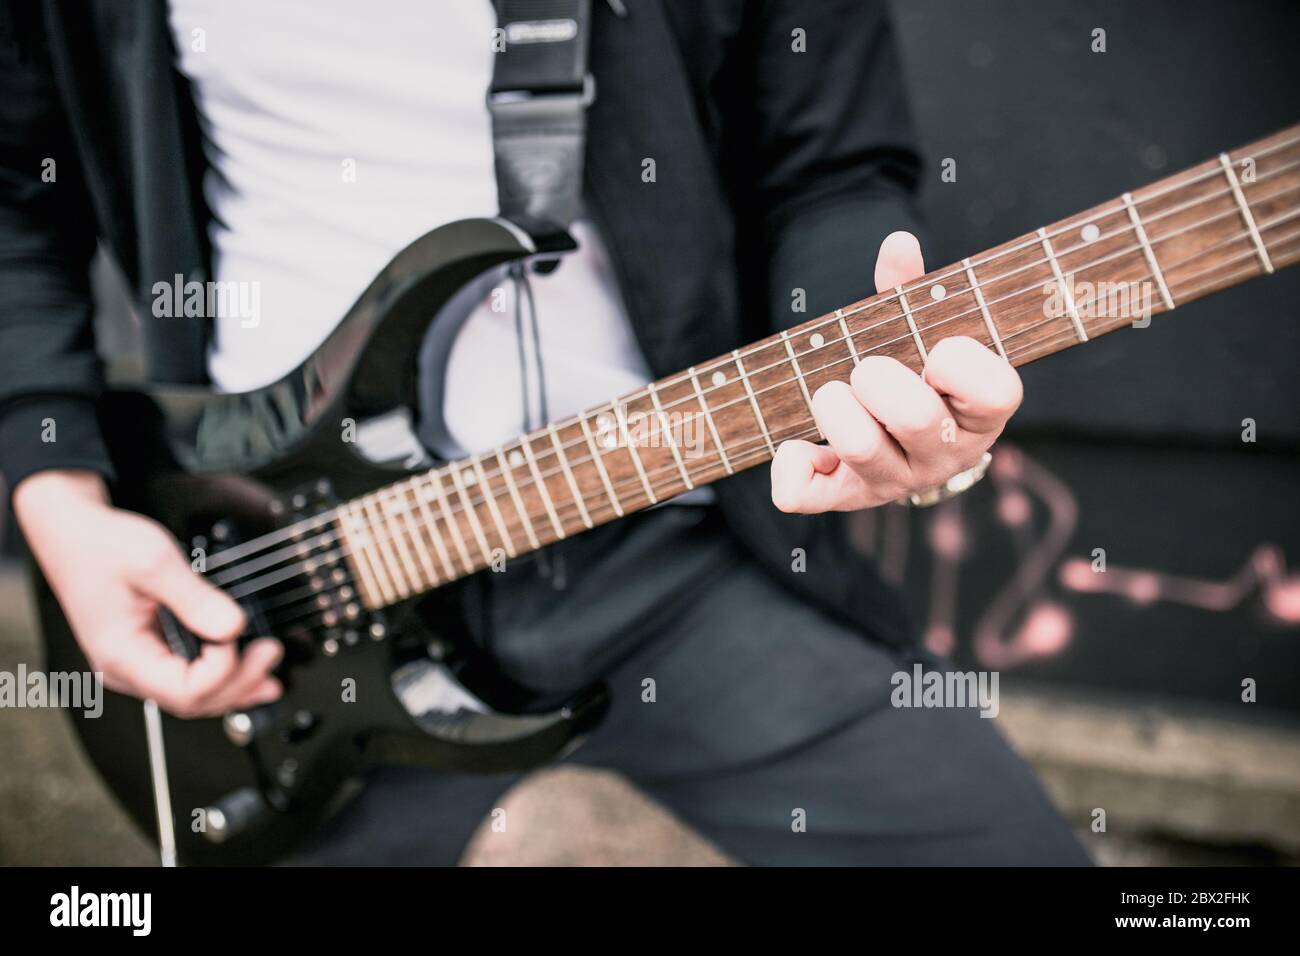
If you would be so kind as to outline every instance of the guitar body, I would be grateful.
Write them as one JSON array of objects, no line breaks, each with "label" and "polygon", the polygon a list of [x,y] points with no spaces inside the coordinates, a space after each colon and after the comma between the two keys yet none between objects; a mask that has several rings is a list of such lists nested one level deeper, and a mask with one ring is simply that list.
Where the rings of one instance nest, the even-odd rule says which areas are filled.
[{"label": "guitar body", "polygon": [[[470,280],[510,263],[546,261],[573,246],[566,234],[524,230],[501,220],[468,220],[438,228],[410,245],[377,277],[331,336],[294,372],[263,390],[225,395],[193,387],[107,394],[99,412],[115,466],[114,503],[162,522],[202,571],[211,560],[209,579],[227,588],[250,614],[249,636],[273,635],[285,643],[284,699],[254,713],[186,721],[162,715],[161,741],[150,748],[141,701],[106,691],[102,716],[91,720],[74,711],[75,726],[95,766],[132,817],[147,832],[173,829],[177,859],[185,864],[261,864],[282,856],[341,801],[370,766],[409,762],[461,771],[500,772],[534,766],[562,751],[604,708],[599,687],[563,701],[535,701],[525,689],[498,677],[458,630],[457,584],[373,612],[362,606],[342,548],[313,553],[311,561],[221,568],[223,550],[238,554],[239,542],[278,533],[289,552],[313,532],[313,516],[429,465],[431,459],[406,451],[384,455],[366,436],[404,430],[412,440],[417,398],[417,357],[432,323],[448,323],[431,338],[449,344],[463,315],[446,315],[446,307]],[[35,584],[49,670],[74,672],[90,670],[54,597],[38,571]],[[193,656],[198,644],[165,615],[164,630],[175,652]]]}]

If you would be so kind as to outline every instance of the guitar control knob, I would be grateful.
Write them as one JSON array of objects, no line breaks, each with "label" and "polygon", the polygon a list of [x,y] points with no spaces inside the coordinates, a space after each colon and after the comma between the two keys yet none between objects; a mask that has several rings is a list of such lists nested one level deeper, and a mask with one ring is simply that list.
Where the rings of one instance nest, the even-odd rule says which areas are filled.
[{"label": "guitar control knob", "polygon": [[245,747],[261,736],[275,724],[278,708],[275,704],[256,707],[246,711],[234,711],[226,714],[222,721],[223,730],[227,738],[236,746]]},{"label": "guitar control knob", "polygon": [[248,829],[265,816],[268,807],[261,794],[253,788],[246,787],[231,792],[205,808],[206,827],[203,833],[206,840],[218,845]]}]

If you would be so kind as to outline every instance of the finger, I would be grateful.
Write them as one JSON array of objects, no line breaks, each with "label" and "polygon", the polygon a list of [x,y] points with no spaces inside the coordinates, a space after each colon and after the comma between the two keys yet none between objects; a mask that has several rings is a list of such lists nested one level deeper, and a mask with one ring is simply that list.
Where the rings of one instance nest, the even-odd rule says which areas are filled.
[{"label": "finger", "polygon": [[942,398],[915,373],[899,362],[886,356],[866,356],[855,369],[851,377],[853,391],[858,400],[900,445],[913,471],[919,471],[918,462],[936,466],[955,452],[957,426]]},{"label": "finger", "polygon": [[173,558],[160,561],[150,574],[140,576],[134,583],[144,594],[170,609],[186,628],[205,640],[223,642],[233,640],[243,633],[246,623],[244,612],[236,602],[223,592],[205,582],[189,565],[177,551]]},{"label": "finger", "polygon": [[153,699],[166,711],[180,717],[199,716],[201,702],[213,693],[236,672],[239,654],[231,644],[205,644],[199,657],[192,662],[172,653],[156,634],[141,634],[138,647],[133,648],[128,672],[119,674],[129,685],[131,693],[142,698]]},{"label": "finger", "polygon": [[283,658],[283,647],[280,642],[270,638],[261,638],[249,643],[241,653],[236,671],[210,698],[202,702],[204,709],[214,713],[223,713],[233,710],[246,708],[276,700],[282,693],[280,682],[272,676],[272,672]]},{"label": "finger", "polygon": [[896,231],[885,238],[879,250],[875,268],[875,282],[877,291],[883,293],[923,275],[925,270],[919,242],[915,236],[905,231]]},{"label": "finger", "polygon": [[842,382],[830,382],[820,388],[813,396],[813,414],[830,447],[839,459],[859,474],[867,485],[894,493],[889,497],[897,497],[909,482],[909,467],[902,449],[858,399],[850,385]]},{"label": "finger", "polygon": [[800,440],[787,440],[779,446],[772,463],[772,499],[775,506],[783,512],[797,514],[814,514],[829,511],[854,510],[872,505],[871,491],[860,475],[840,460],[832,449]]},{"label": "finger", "polygon": [[952,337],[940,341],[930,350],[924,373],[924,380],[945,397],[959,427],[964,430],[980,434],[998,433],[1019,406],[1023,396],[1023,388],[1019,375],[1011,364],[975,340],[967,337]]}]

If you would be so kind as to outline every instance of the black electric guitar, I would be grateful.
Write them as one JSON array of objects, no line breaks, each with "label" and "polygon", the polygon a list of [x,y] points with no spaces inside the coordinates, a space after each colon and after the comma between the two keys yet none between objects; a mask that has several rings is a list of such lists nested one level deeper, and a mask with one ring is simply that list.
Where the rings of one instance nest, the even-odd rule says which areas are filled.
[{"label": "black electric guitar", "polygon": [[[78,731],[95,764],[140,826],[158,831],[164,858],[195,864],[263,862],[279,856],[335,806],[366,767],[403,761],[484,773],[533,766],[562,751],[602,713],[604,694],[596,687],[565,700],[542,701],[501,677],[447,624],[459,581],[562,539],[769,460],[781,440],[817,437],[809,397],[825,381],[844,379],[865,354],[889,354],[919,371],[933,343],[951,335],[973,336],[1018,366],[1295,262],[1300,256],[1300,125],[884,293],[693,367],[587,413],[555,422],[486,453],[438,464],[416,442],[417,366],[437,368],[461,322],[497,274],[517,263],[541,264],[574,248],[570,238],[498,220],[467,220],[436,229],[407,247],[382,271],[318,351],[279,383],[244,394],[218,394],[194,388],[108,393],[100,410],[117,471],[115,503],[162,521],[205,576],[247,608],[253,635],[274,634],[286,645],[283,701],[223,719],[177,720],[135,700],[109,693],[100,719],[76,718]],[[87,665],[46,583],[38,577],[39,603],[50,669],[81,672]],[[195,655],[195,639],[165,615],[163,630],[176,653]],[[416,363],[422,347],[434,350],[433,363]]]}]

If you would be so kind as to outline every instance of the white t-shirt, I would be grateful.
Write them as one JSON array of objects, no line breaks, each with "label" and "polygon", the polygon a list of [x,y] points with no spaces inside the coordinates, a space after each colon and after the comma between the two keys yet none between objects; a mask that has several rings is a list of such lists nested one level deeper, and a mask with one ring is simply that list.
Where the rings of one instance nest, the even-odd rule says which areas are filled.
[{"label": "white t-shirt", "polygon": [[[208,369],[216,386],[244,391],[270,383],[296,366],[320,344],[379,270],[409,242],[436,226],[462,218],[497,214],[490,122],[484,101],[494,63],[489,40],[496,18],[489,0],[383,0],[168,0],[180,67],[195,89],[209,166],[203,189],[212,210],[213,280],[257,284],[257,317],[240,310],[217,318]],[[652,377],[634,338],[603,243],[590,222],[579,221],[572,229],[582,247],[549,276],[532,276],[550,416],[556,419],[637,389]],[[479,451],[514,437],[525,428],[513,308],[494,312],[486,301],[472,314],[452,347],[443,411],[452,438],[468,451]]]}]

